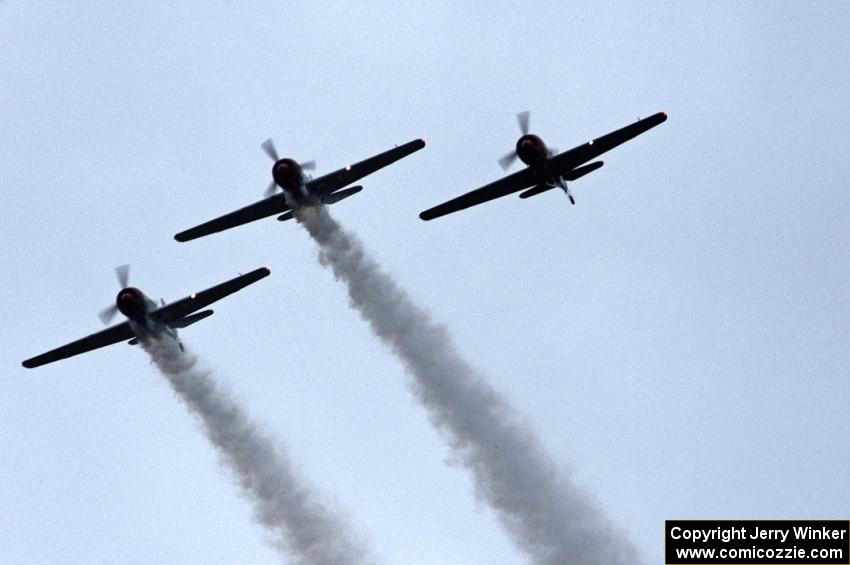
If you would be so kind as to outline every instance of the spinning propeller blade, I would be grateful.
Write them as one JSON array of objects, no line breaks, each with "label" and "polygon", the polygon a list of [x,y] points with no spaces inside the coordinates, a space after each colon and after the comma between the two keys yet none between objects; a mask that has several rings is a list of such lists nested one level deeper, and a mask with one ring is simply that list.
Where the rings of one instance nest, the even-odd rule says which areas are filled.
[{"label": "spinning propeller blade", "polygon": [[525,111],[517,114],[517,120],[521,131],[523,135],[527,135],[529,133],[530,117],[530,111]]},{"label": "spinning propeller blade", "polygon": [[269,138],[261,144],[261,146],[269,157],[274,161],[278,161],[279,157],[275,146],[273,140]]},{"label": "spinning propeller blade", "polygon": [[518,156],[515,150],[511,151],[502,157],[497,160],[499,164],[503,170],[507,170],[514,162]]},{"label": "spinning propeller blade", "polygon": [[126,288],[129,284],[129,264],[124,264],[126,265],[121,265],[115,268],[115,271],[118,281],[122,288]]},{"label": "spinning propeller blade", "polygon": [[104,325],[108,325],[114,317],[118,310],[117,305],[113,304],[102,310],[98,315],[98,316]]}]

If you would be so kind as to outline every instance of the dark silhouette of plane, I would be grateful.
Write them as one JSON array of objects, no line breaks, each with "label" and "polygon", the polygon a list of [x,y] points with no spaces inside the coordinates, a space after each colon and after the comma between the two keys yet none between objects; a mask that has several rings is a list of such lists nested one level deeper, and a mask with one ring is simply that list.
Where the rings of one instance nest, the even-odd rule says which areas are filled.
[{"label": "dark silhouette of plane", "polygon": [[[315,161],[300,163],[290,158],[280,158],[272,140],[268,139],[261,146],[274,162],[272,169],[272,180],[266,191],[266,198],[260,201],[176,234],[174,239],[184,242],[277,214],[279,222],[292,219],[297,208],[304,205],[333,204],[362,190],[363,186],[344,187],[386,166],[425,147],[424,139],[417,139],[362,161],[314,179],[304,174],[305,170],[315,169]],[[282,193],[274,194],[278,186],[282,189]]]},{"label": "dark silhouette of plane", "polygon": [[128,319],[121,323],[24,361],[22,365],[27,368],[36,367],[126,340],[133,346],[141,340],[172,338],[183,348],[178,338],[177,329],[186,327],[212,315],[214,310],[199,310],[269,275],[270,269],[263,267],[166,305],[162,299],[160,306],[137,288],[129,286],[129,265],[123,265],[115,269],[121,287],[114,304],[104,309],[99,315],[104,324],[108,324],[117,312],[121,312]]},{"label": "dark silhouette of plane", "polygon": [[516,142],[515,149],[499,159],[499,164],[506,170],[518,157],[527,167],[522,170],[458,197],[424,211],[419,215],[422,220],[430,220],[516,192],[524,190],[519,196],[524,199],[556,188],[562,189],[573,205],[575,200],[567,185],[567,181],[573,181],[603,166],[603,161],[588,162],[602,154],[666,121],[667,115],[661,112],[559,154],[547,146],[539,136],[529,133],[529,112],[522,112],[516,116],[523,135]]}]

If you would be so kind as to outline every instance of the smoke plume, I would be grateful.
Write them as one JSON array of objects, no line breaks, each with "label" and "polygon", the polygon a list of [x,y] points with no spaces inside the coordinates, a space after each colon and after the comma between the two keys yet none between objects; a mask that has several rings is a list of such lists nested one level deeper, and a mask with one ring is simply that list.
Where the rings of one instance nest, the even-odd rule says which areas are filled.
[{"label": "smoke plume", "polygon": [[303,565],[341,565],[364,563],[366,550],[352,540],[343,520],[324,507],[310,488],[294,472],[286,455],[276,443],[255,425],[241,407],[211,379],[209,371],[197,367],[197,357],[187,352],[183,353],[171,339],[143,341],[144,348],[180,398],[200,421],[208,438],[217,450],[222,463],[233,472],[245,495],[252,503],[256,519],[273,533],[273,544],[294,558],[294,562]]},{"label": "smoke plume", "polygon": [[448,442],[454,455],[471,471],[476,495],[494,509],[515,544],[538,565],[595,565],[632,564],[637,562],[636,550],[607,520],[589,497],[547,457],[538,441],[527,426],[519,420],[503,398],[459,355],[445,328],[433,322],[427,313],[415,305],[407,294],[365,252],[359,241],[341,228],[324,207],[312,207],[299,210],[298,218],[319,246],[319,263],[331,267],[336,278],[347,285],[350,303],[368,323],[373,331],[402,362],[414,379],[412,390],[427,410],[431,420]]}]

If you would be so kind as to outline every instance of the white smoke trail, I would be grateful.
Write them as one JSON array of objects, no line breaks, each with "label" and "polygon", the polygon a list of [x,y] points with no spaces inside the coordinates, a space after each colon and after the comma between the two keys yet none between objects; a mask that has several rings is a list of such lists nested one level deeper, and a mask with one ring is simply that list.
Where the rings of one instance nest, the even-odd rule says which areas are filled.
[{"label": "white smoke trail", "polygon": [[273,533],[275,546],[295,557],[295,563],[306,565],[343,565],[364,563],[366,551],[353,541],[343,520],[324,507],[313,492],[294,472],[286,455],[278,445],[255,425],[241,407],[211,379],[209,371],[198,367],[194,354],[181,352],[172,339],[145,340],[142,345],[180,398],[200,421],[210,442],[215,446],[224,465],[233,471],[244,493],[253,505],[256,519]]},{"label": "white smoke trail", "polygon": [[399,358],[414,378],[413,392],[428,410],[431,420],[447,439],[455,455],[473,474],[476,495],[493,508],[519,548],[539,565],[596,565],[633,564],[637,562],[637,554],[633,546],[611,525],[585,493],[549,459],[528,427],[518,420],[504,399],[484,381],[457,352],[444,327],[435,324],[427,313],[415,305],[406,293],[368,257],[359,241],[341,228],[324,207],[301,208],[297,217],[320,247],[319,258],[322,265],[331,267],[336,278],[346,283],[351,304],[369,324],[374,332]]}]

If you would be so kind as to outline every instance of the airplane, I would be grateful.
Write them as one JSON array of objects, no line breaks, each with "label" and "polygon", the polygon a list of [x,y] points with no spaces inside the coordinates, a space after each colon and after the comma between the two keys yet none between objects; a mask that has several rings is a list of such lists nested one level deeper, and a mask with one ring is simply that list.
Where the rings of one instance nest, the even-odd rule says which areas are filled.
[{"label": "airplane", "polygon": [[269,275],[271,271],[266,267],[260,268],[166,305],[163,299],[159,305],[137,288],[129,286],[129,265],[123,265],[116,268],[116,274],[122,287],[116,297],[115,304],[104,309],[98,316],[107,325],[118,311],[127,317],[126,321],[21,362],[25,368],[33,368],[126,340],[133,346],[141,341],[166,337],[176,340],[182,351],[183,347],[177,335],[177,329],[186,327],[212,315],[213,309],[201,309]]},{"label": "airplane", "polygon": [[567,185],[567,181],[573,181],[603,166],[603,161],[587,162],[662,123],[667,119],[666,113],[660,112],[559,154],[553,149],[548,147],[539,136],[529,133],[529,112],[522,112],[516,116],[523,136],[516,141],[515,149],[498,160],[504,170],[508,169],[518,157],[528,167],[489,184],[424,211],[418,216],[423,220],[430,220],[519,191],[527,189],[518,196],[523,199],[540,194],[554,188],[560,188],[574,205],[575,200]]},{"label": "airplane", "polygon": [[[272,180],[266,191],[266,198],[248,206],[196,226],[175,235],[177,241],[184,242],[277,214],[279,222],[293,219],[295,210],[304,205],[333,204],[362,190],[362,186],[344,187],[386,166],[423,148],[426,142],[422,139],[417,139],[362,161],[314,179],[304,174],[305,170],[315,169],[315,161],[300,163],[290,158],[280,158],[272,140],[268,138],[261,146],[274,163],[272,170]],[[281,193],[275,194],[277,187],[282,189]]]}]

